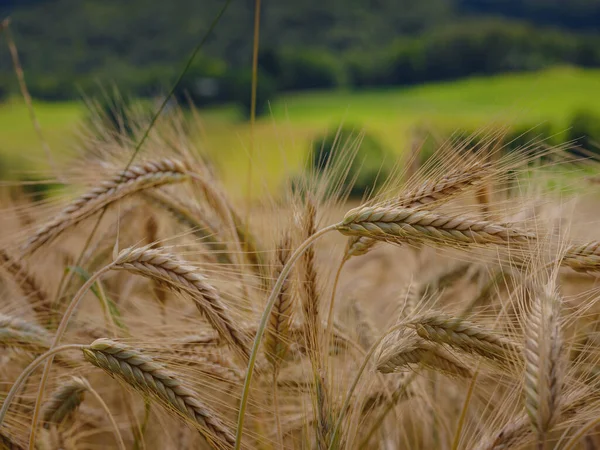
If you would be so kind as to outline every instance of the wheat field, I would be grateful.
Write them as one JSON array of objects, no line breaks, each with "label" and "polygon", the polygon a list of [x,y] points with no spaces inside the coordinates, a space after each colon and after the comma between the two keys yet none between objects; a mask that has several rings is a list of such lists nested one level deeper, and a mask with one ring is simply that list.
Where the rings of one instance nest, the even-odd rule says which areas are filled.
[{"label": "wheat field", "polygon": [[100,119],[79,134],[77,159],[65,162],[53,176],[65,181],[62,190],[44,199],[32,199],[21,186],[5,185],[2,194],[0,339],[2,343],[0,433],[2,449],[34,449],[362,449],[592,449],[600,447],[598,381],[600,362],[596,275],[600,272],[600,240],[597,187],[582,175],[597,167],[595,159],[537,143],[510,154],[502,149],[500,132],[485,131],[484,144],[473,148],[468,140],[440,143],[436,156],[417,168],[418,148],[408,160],[398,161],[388,180],[363,200],[347,199],[351,181],[347,171],[357,146],[341,144],[323,171],[286,175],[289,181],[272,195],[252,204],[228,195],[211,164],[194,148],[182,115],[163,116],[134,160],[130,159],[147,124],[141,122],[132,136],[104,128]]}]

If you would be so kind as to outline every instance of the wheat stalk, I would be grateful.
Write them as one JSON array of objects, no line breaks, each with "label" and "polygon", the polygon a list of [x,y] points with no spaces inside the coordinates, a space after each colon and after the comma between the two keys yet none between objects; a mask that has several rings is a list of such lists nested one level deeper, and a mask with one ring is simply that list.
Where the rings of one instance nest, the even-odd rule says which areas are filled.
[{"label": "wheat stalk", "polygon": [[552,284],[540,289],[533,296],[527,322],[525,328],[525,345],[524,349],[525,371],[524,391],[525,395],[525,407],[532,423],[538,434],[539,441],[543,443],[547,434],[555,423],[562,390],[562,340],[559,321],[561,300]]},{"label": "wheat stalk", "polygon": [[454,348],[470,353],[475,353],[487,358],[504,362],[509,362],[519,355],[520,351],[516,344],[498,334],[475,325],[465,320],[459,319],[440,313],[431,314],[416,318],[412,323],[420,337],[429,341],[447,345]]},{"label": "wheat stalk", "polygon": [[32,308],[40,320],[47,319],[47,315],[52,313],[52,301],[48,295],[39,285],[33,274],[27,271],[23,265],[14,259],[4,250],[0,248],[0,262],[4,268],[12,277],[15,282],[20,288],[23,294],[31,304]]},{"label": "wheat stalk", "polygon": [[193,298],[197,307],[219,334],[243,359],[247,360],[249,354],[248,345],[248,338],[234,322],[230,316],[226,306],[222,301],[217,290],[207,282],[204,276],[198,273],[197,269],[179,258],[162,250],[153,249],[148,246],[135,248],[131,247],[120,252],[110,267],[116,270],[126,270],[160,282],[172,289],[185,292]]},{"label": "wheat stalk", "polygon": [[57,389],[43,407],[42,416],[42,420],[46,429],[52,424],[60,425],[69,415],[75,412],[84,399],[84,393],[88,390],[89,386],[88,382],[84,379],[77,377],[72,377],[70,381],[66,382]]},{"label": "wheat stalk", "polygon": [[526,243],[535,239],[534,234],[511,228],[505,225],[458,216],[448,216],[427,211],[402,208],[368,207],[359,207],[348,212],[342,222],[336,226],[337,231],[349,236],[364,236],[379,240],[401,243],[420,243],[462,247],[473,245],[487,245],[492,244],[501,245]]},{"label": "wheat stalk", "polygon": [[390,335],[382,342],[381,347],[376,359],[376,364],[377,370],[383,373],[393,373],[398,370],[407,369],[414,365],[419,365],[442,373],[451,377],[468,378],[472,376],[471,371],[448,352],[437,346],[427,342],[421,339],[410,330],[401,330]]},{"label": "wheat stalk", "polygon": [[188,169],[184,162],[172,159],[162,159],[155,161],[149,161],[139,165],[133,165],[128,169],[101,183],[72,202],[52,219],[41,227],[22,245],[21,249],[24,254],[32,253],[46,243],[55,238],[67,229],[73,226],[107,206],[127,196],[146,189],[183,181],[188,178]]},{"label": "wheat stalk", "polygon": [[204,437],[215,446],[222,445],[229,447],[234,446],[235,438],[213,411],[204,405],[193,391],[184,386],[182,382],[171,372],[148,356],[133,348],[107,339],[100,339],[93,342],[89,348],[83,349],[84,357],[92,364],[102,369],[111,376],[120,379],[145,395],[150,395],[157,398],[184,417],[191,419],[199,426],[199,430]]},{"label": "wheat stalk", "polygon": [[[265,351],[267,358],[276,372],[279,365],[286,355],[289,345],[290,328],[292,323],[293,315],[293,296],[290,287],[290,280],[286,279],[283,283],[270,315],[266,331],[265,340]],[[291,252],[291,239],[286,235],[277,249],[277,255],[273,272],[272,279],[276,280],[289,259]]]}]

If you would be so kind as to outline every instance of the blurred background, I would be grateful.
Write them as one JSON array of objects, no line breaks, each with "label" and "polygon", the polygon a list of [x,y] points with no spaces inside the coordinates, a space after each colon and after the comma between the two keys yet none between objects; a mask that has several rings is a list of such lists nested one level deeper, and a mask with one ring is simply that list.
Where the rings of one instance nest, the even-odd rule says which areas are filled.
[{"label": "blurred background", "polygon": [[[494,123],[508,127],[507,146],[539,139],[552,145],[566,144],[595,149],[600,136],[600,0],[321,0],[283,1],[262,0],[261,15],[257,112],[253,151],[257,168],[257,192],[278,187],[280,167],[299,167],[310,150],[327,144],[342,124],[344,133],[365,132],[364,152],[378,162],[386,155],[401,155],[433,136],[440,140],[454,132],[465,135]],[[135,104],[149,111],[155,109],[180,73],[187,58],[223,5],[223,0],[0,0],[0,18],[10,17],[10,30],[44,137],[58,159],[76,145],[76,129],[90,115],[83,100],[96,99],[108,109]],[[194,128],[201,150],[209,156],[235,194],[244,191],[239,175],[246,172],[251,134],[249,122],[254,14],[254,0],[234,0],[176,90],[173,101],[185,108],[191,103],[198,107],[201,126]],[[24,179],[44,163],[42,148],[21,95],[6,32],[0,36],[0,177]],[[113,101],[118,91],[120,102]]]}]

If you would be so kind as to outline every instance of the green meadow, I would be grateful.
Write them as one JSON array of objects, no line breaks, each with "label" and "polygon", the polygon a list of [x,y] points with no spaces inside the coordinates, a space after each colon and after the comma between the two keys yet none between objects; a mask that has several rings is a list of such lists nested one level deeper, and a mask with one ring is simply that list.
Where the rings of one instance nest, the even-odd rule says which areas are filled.
[{"label": "green meadow", "polygon": [[[458,127],[473,129],[497,124],[525,124],[533,126],[549,120],[563,131],[574,111],[582,107],[600,114],[600,71],[562,67],[537,73],[513,74],[424,85],[415,87],[357,91],[313,91],[281,95],[271,106],[271,112],[257,122],[254,132],[254,147],[250,145],[251,131],[248,123],[240,119],[234,107],[226,106],[198,111],[201,123],[196,132],[199,149],[211,158],[220,171],[226,184],[235,194],[243,192],[249,156],[252,152],[256,193],[263,189],[276,189],[283,171],[297,169],[314,139],[327,129],[345,123],[353,124],[379,138],[390,151],[401,154],[409,141],[411,128],[418,124],[449,130]],[[46,169],[42,147],[31,123],[27,109],[18,97],[0,106],[0,160],[3,177],[16,177],[25,171]],[[85,114],[85,107],[78,102],[60,103],[36,103],[35,110],[47,141],[57,159],[69,154],[75,143],[76,130]]]}]

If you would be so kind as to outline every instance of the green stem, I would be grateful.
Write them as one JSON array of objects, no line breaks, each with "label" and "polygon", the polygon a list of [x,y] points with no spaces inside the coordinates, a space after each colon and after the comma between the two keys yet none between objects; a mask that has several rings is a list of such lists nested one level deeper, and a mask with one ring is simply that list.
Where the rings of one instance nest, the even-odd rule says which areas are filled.
[{"label": "green stem", "polygon": [[250,390],[250,386],[259,349],[269,316],[284,281],[287,277],[293,266],[300,256],[319,238],[328,232],[336,229],[340,224],[333,224],[318,231],[302,243],[293,254],[283,268],[275,284],[268,300],[258,327],[247,369],[241,399],[237,425],[235,450],[241,449],[241,443],[246,409]]},{"label": "green stem", "polygon": [[57,353],[67,350],[87,348],[89,346],[77,344],[69,344],[58,347],[55,347],[45,352],[30,363],[21,373],[4,399],[0,412],[0,425],[2,424],[11,403],[13,399],[18,392],[21,386],[24,382],[39,365],[42,362],[47,358],[52,357]]},{"label": "green stem", "polygon": [[[66,311],[58,327],[53,341],[50,347],[49,351],[56,347],[66,330],[69,321],[80,301],[86,293],[99,278],[103,274],[112,268],[112,264],[109,264],[90,277],[73,298]],[[35,435],[45,387],[50,371],[51,365],[53,361],[53,355],[46,362],[39,386],[33,413],[32,423],[28,449],[33,450],[35,447]]]}]

